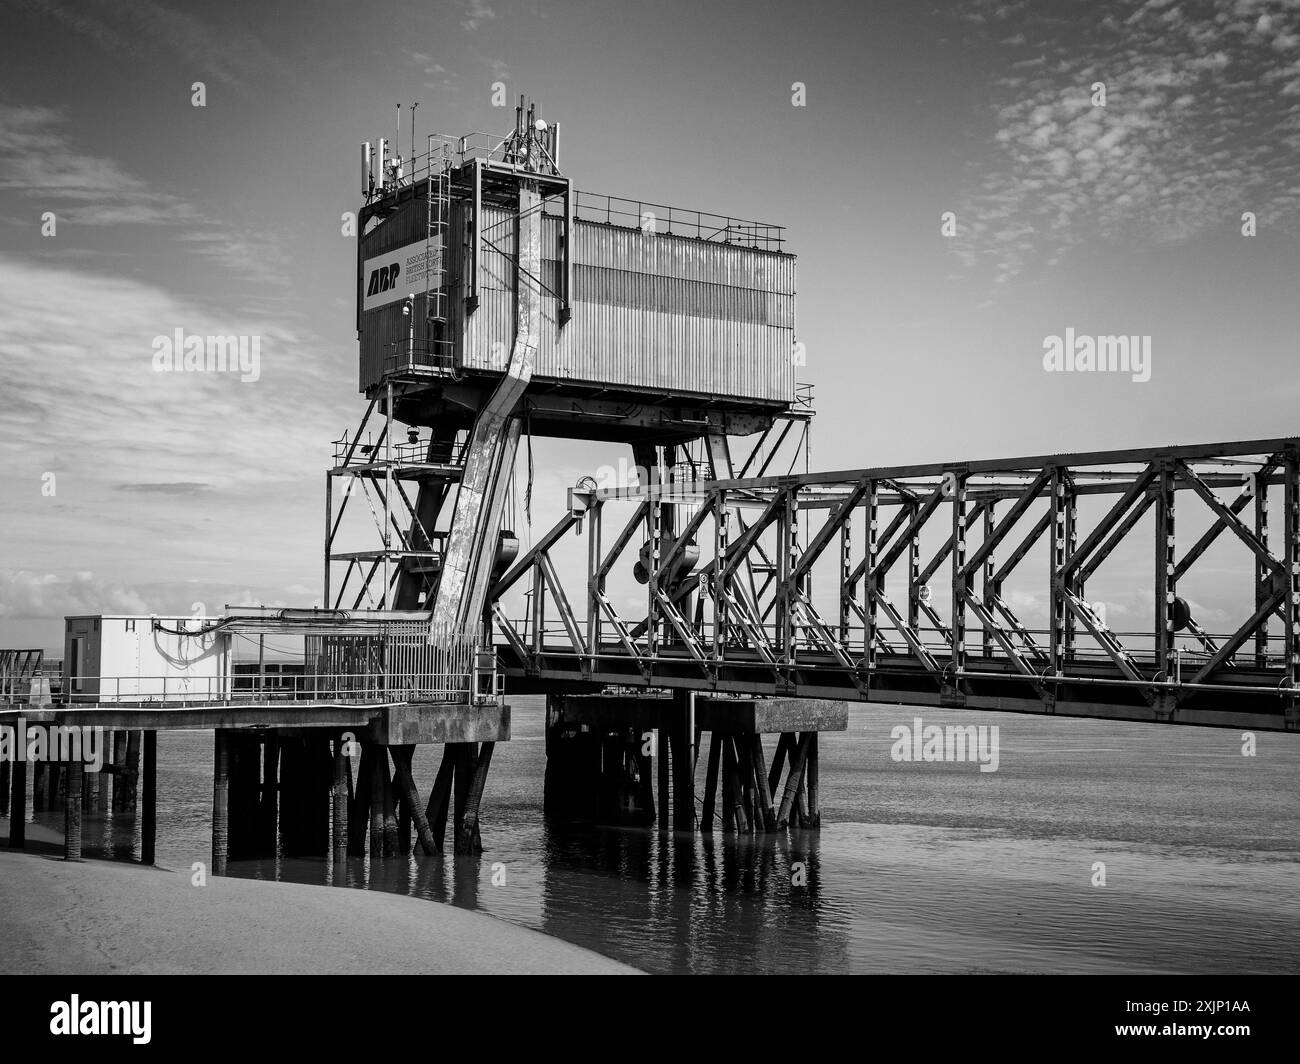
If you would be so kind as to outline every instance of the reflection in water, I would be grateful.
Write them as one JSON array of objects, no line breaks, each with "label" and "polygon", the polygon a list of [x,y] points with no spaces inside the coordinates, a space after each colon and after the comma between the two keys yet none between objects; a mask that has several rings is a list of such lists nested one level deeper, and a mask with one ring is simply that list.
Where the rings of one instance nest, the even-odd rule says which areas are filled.
[{"label": "reflection in water", "polygon": [[[1258,758],[1240,757],[1238,736],[1226,730],[1182,729],[926,709],[926,721],[1001,724],[1001,762],[996,774],[954,764],[898,764],[889,759],[891,707],[854,709],[848,733],[822,738],[823,830],[770,836],[660,834],[656,829],[547,826],[541,816],[544,753],[541,705],[522,702],[513,706],[513,739],[497,747],[484,805],[484,855],[405,858],[231,862],[229,874],[395,892],[474,909],[548,933],[652,972],[908,972],[1011,971],[1300,972],[1300,736],[1261,734]],[[210,860],[211,734],[164,732],[159,741],[158,862],[179,871]],[[85,816],[85,856],[128,859],[139,852],[135,822],[103,812]],[[433,777],[438,751],[421,747],[414,773],[425,788]],[[1090,885],[1096,861],[1107,865],[1106,889]],[[42,813],[37,820],[61,831],[62,814]],[[905,724],[918,711],[892,709]]]},{"label": "reflection in water", "polygon": [[843,944],[818,933],[819,862],[817,833],[807,832],[751,838],[705,834],[663,834],[647,829],[550,828],[545,831],[549,871],[543,884],[541,930],[570,941],[599,942],[601,951],[652,972],[777,971],[792,957],[815,958],[829,970],[844,969]]}]

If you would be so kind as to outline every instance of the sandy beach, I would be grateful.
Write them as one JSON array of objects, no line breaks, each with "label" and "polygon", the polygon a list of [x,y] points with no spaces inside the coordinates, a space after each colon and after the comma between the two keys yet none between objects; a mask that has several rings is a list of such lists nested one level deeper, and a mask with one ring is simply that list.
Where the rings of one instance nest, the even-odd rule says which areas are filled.
[{"label": "sandy beach", "polygon": [[189,873],[110,862],[65,863],[50,853],[0,852],[0,973],[79,974],[637,974],[634,969],[537,932],[445,904],[377,892],[208,876],[205,887],[193,887]]}]

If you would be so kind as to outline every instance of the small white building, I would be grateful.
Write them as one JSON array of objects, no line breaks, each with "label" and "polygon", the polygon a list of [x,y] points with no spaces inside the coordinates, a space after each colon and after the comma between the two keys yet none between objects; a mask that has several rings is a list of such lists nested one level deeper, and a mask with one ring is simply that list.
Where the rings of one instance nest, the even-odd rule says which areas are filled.
[{"label": "small white building", "polygon": [[167,616],[96,615],[66,617],[62,680],[64,697],[73,702],[206,701],[229,698],[231,688],[231,637],[227,630],[214,627],[214,620]]}]

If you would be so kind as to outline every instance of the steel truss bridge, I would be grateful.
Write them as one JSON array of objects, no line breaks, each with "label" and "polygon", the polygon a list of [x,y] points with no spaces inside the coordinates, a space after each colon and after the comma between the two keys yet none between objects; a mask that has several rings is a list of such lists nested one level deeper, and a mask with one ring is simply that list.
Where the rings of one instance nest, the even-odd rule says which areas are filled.
[{"label": "steel truss bridge", "polygon": [[[1300,729],[1300,437],[1213,445],[1111,451],[742,479],[675,480],[661,470],[654,485],[571,491],[569,512],[491,586],[490,605],[510,691],[571,691],[615,685],[951,706],[1275,730]],[[1086,594],[1100,567],[1121,557],[1140,557],[1148,620],[1118,632]],[[565,580],[554,557],[572,535],[586,536],[585,580]],[[1217,579],[1241,610],[1214,609],[1214,632],[1196,615],[1207,577]],[[1014,587],[1029,587],[1046,627],[1030,629],[1013,610]],[[635,611],[610,586],[611,576],[635,568],[641,582]],[[523,592],[527,616],[512,617],[508,602]]]}]

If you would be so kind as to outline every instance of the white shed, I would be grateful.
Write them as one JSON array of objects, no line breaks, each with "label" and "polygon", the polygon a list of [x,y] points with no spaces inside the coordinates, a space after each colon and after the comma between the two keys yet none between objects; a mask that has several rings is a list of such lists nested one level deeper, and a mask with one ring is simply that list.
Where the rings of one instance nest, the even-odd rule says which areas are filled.
[{"label": "white shed", "polygon": [[75,702],[202,701],[229,698],[232,656],[230,633],[212,627],[212,620],[170,616],[95,615],[66,617],[62,677],[64,697]]}]

